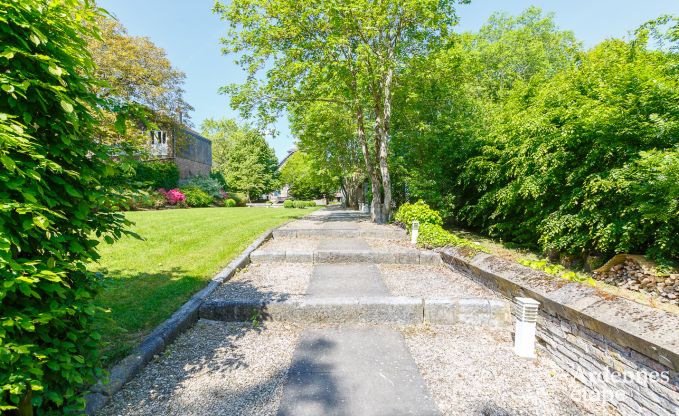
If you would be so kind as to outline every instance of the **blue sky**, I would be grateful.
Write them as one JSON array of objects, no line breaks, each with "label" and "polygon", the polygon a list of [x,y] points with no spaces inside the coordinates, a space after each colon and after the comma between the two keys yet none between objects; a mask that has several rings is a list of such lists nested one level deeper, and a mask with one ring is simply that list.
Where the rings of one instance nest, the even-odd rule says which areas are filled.
[{"label": "blue sky", "polygon": [[[186,100],[196,108],[191,117],[197,128],[204,118],[238,117],[238,113],[230,108],[228,98],[218,93],[220,87],[233,82],[241,82],[244,78],[242,71],[233,62],[233,57],[222,55],[219,40],[226,33],[226,24],[211,12],[215,0],[98,0],[99,4],[117,17],[127,28],[130,34],[147,36],[156,44],[165,49],[173,65],[186,73]],[[679,1],[673,0],[558,0],[544,1],[504,0],[472,0],[472,4],[459,6],[460,31],[476,31],[493,12],[500,11],[517,14],[532,5],[540,7],[546,12],[553,12],[560,28],[573,31],[576,37],[590,47],[607,38],[624,36],[644,22],[663,14],[679,14]],[[286,120],[282,119],[277,124],[278,136],[269,140],[280,159],[294,144]]]}]

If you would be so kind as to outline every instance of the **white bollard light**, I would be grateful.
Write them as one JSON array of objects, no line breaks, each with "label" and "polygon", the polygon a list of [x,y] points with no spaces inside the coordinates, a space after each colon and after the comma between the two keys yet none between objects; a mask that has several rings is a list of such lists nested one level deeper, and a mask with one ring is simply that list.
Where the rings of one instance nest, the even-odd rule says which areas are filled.
[{"label": "white bollard light", "polygon": [[514,350],[517,355],[524,358],[535,358],[535,348],[536,326],[539,302],[531,298],[523,297],[515,297],[513,316],[514,315],[516,319]]},{"label": "white bollard light", "polygon": [[411,243],[413,244],[417,244],[418,237],[419,233],[419,221],[415,220],[412,222],[411,231]]}]

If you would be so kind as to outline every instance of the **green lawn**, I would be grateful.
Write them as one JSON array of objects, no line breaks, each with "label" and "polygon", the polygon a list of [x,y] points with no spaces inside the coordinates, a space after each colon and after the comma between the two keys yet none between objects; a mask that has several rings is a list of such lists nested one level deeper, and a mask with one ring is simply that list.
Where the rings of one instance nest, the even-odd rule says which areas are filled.
[{"label": "green lawn", "polygon": [[97,298],[98,305],[108,308],[110,312],[98,319],[97,331],[102,334],[102,349],[105,354],[105,365],[119,359],[141,341],[154,327],[167,318],[196,292],[203,288],[209,280],[266,230],[290,220],[310,213],[314,209],[228,208],[196,208],[157,211],[129,212],[126,216],[137,225],[132,228],[146,240],[142,241],[131,238],[125,238],[111,245],[102,243],[100,247],[101,261],[90,268],[103,273],[106,285]]}]

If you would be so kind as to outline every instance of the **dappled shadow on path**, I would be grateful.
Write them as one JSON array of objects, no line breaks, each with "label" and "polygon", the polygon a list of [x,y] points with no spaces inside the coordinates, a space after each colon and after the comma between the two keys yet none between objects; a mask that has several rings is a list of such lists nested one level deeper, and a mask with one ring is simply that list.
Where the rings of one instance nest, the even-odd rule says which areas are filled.
[{"label": "dappled shadow on path", "polygon": [[[305,359],[293,361],[292,354],[296,346],[301,327],[290,324],[264,322],[266,316],[259,316],[255,325],[251,322],[225,322],[200,320],[166,349],[164,353],[151,362],[116,394],[100,414],[107,415],[255,415],[276,414],[288,372],[311,365]],[[237,298],[257,299],[265,303],[286,300],[291,294],[264,290],[246,282],[236,280],[224,284],[229,285],[238,293]],[[326,389],[315,398],[321,409],[331,408],[334,401],[334,384],[329,374],[319,374]],[[313,348],[333,348],[326,343]],[[332,370],[326,366],[323,373],[328,373]],[[306,402],[313,399],[305,396]]]}]

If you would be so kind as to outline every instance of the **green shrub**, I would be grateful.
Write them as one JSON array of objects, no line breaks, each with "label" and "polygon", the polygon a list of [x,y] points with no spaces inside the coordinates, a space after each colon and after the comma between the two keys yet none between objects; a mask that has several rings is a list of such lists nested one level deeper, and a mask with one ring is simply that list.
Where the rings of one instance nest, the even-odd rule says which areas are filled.
[{"label": "green shrub", "polygon": [[236,203],[237,206],[246,206],[247,200],[247,195],[243,193],[239,192],[229,192],[227,197],[233,199]]},{"label": "green shrub", "polygon": [[218,181],[221,186],[222,189],[228,189],[226,181],[222,173],[214,171],[209,174],[209,178]]},{"label": "green shrub", "polygon": [[190,207],[205,207],[211,205],[213,199],[208,193],[201,189],[196,187],[184,187],[179,189],[186,197],[185,203]]},{"label": "green shrub", "polygon": [[405,203],[400,206],[394,217],[395,221],[404,223],[408,230],[410,230],[413,221],[416,220],[420,222],[420,224],[432,224],[441,226],[443,223],[441,216],[438,212],[432,209],[424,201],[420,200],[415,203]]},{"label": "green shrub", "polygon": [[219,180],[211,177],[195,176],[197,177],[193,177],[179,181],[180,187],[192,188],[190,187],[201,189],[213,198],[223,199],[225,195],[223,187]]},{"label": "green shrub", "polygon": [[235,207],[236,205],[236,201],[233,199],[227,199],[225,202],[225,206],[228,207]]},{"label": "green shrub", "polygon": [[315,207],[317,205],[315,201],[307,201],[306,204],[309,207]]},{"label": "green shrub", "polygon": [[294,208],[294,202],[292,200],[286,199],[283,204],[284,208]]},{"label": "green shrub", "polygon": [[94,64],[87,52],[87,37],[94,36],[95,18],[99,12],[92,2],[47,2],[40,0],[2,1],[0,23],[3,51],[0,56],[0,180],[0,327],[0,414],[12,413],[21,405],[20,414],[70,414],[83,413],[85,388],[102,375],[98,350],[100,336],[92,330],[93,317],[99,312],[93,301],[101,280],[86,269],[86,263],[98,258],[96,247],[101,237],[109,244],[121,237],[128,223],[122,213],[112,210],[124,202],[116,192],[103,184],[113,170],[109,165],[112,156],[108,149],[95,140],[99,133],[91,109],[107,105],[94,95]]},{"label": "green shrub", "polygon": [[174,163],[166,162],[153,161],[151,162],[138,162],[134,168],[135,170],[134,180],[141,183],[145,187],[150,187],[154,189],[171,189],[177,186],[179,179],[179,172],[178,168]]},{"label": "green shrub", "polygon": [[421,222],[417,241],[419,245],[429,249],[449,246],[456,247],[460,247],[472,249],[475,252],[480,251],[485,252],[489,251],[479,244],[475,243],[463,238],[457,236],[442,228],[441,225],[429,223],[422,223]]},{"label": "green shrub", "polygon": [[307,204],[305,201],[293,201],[293,206],[294,208],[298,208],[302,209],[306,208]]}]

